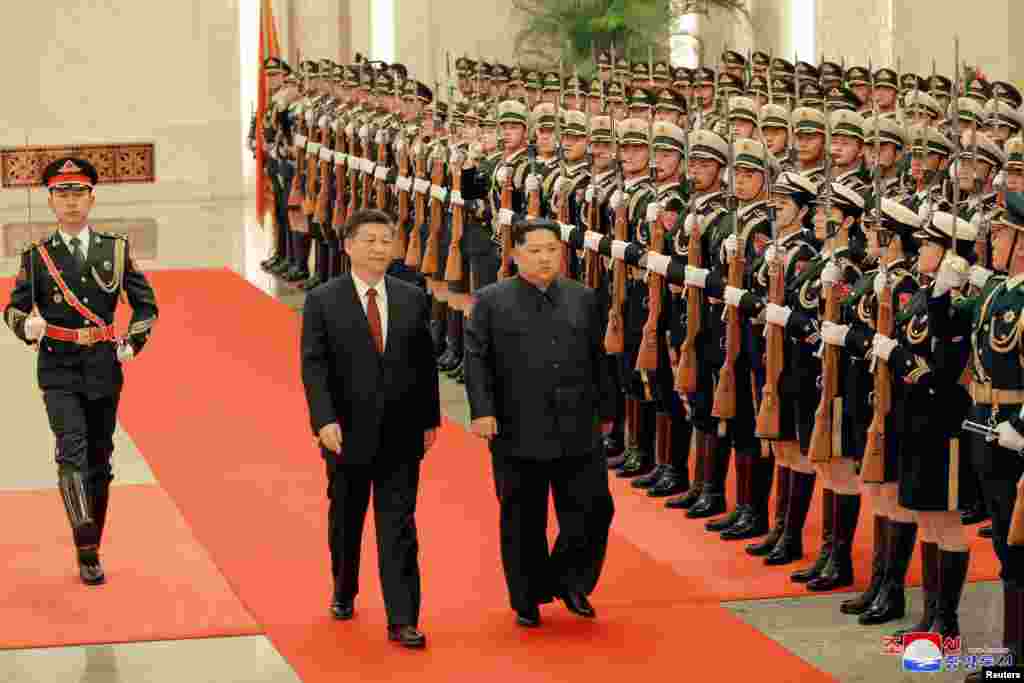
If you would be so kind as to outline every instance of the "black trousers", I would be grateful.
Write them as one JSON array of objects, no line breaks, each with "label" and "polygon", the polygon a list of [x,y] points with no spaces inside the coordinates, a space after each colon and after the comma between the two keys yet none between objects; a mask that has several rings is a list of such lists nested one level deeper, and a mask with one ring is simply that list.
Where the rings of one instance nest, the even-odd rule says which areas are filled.
[{"label": "black trousers", "polygon": [[113,437],[116,427],[120,392],[100,397],[64,390],[47,390],[42,393],[51,429],[56,438],[56,461],[59,467],[73,468],[83,475],[88,491],[92,494],[108,485],[114,478],[110,461],[114,448]]},{"label": "black trousers", "polygon": [[389,625],[417,625],[420,611],[421,589],[418,561],[418,543],[415,514],[420,471],[420,460],[354,465],[338,464],[333,456],[327,456],[329,510],[328,523],[329,542],[336,599],[343,601],[353,600],[358,593],[358,583],[362,532],[372,490],[380,577]]},{"label": "black trousers", "polygon": [[1000,578],[1005,582],[1024,587],[1024,547],[1007,545],[1008,536],[1017,495],[1017,482],[1024,473],[1024,463],[1017,454],[985,441],[983,437],[975,437],[971,446],[979,452],[976,459],[982,467],[981,486],[985,504],[992,517],[993,537],[993,546],[1000,563]]},{"label": "black trousers", "polygon": [[[589,595],[596,587],[604,562],[614,510],[614,503],[609,489],[607,463],[602,452],[598,450],[588,454],[546,462],[496,456],[492,458],[500,506],[501,555],[512,608],[518,611],[527,610],[566,592],[577,592]],[[548,503],[549,489],[553,497],[560,532],[550,553],[547,539]]]}]

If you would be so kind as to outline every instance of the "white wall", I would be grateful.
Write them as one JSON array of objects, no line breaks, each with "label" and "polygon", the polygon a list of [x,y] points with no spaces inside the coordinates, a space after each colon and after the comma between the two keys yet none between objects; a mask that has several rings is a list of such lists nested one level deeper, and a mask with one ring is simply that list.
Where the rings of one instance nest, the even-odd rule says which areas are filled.
[{"label": "white wall", "polygon": [[[5,3],[4,24],[8,28],[0,45],[0,58],[5,65],[3,124],[0,128],[0,146],[43,145],[72,143],[155,142],[157,184],[103,186],[102,201],[107,205],[238,197],[245,191],[241,176],[238,32],[238,0],[46,0],[42,2]],[[0,211],[25,207],[25,190],[1,190]],[[45,203],[45,194],[38,190],[32,202],[38,207]],[[131,215],[147,215],[142,207]]]}]

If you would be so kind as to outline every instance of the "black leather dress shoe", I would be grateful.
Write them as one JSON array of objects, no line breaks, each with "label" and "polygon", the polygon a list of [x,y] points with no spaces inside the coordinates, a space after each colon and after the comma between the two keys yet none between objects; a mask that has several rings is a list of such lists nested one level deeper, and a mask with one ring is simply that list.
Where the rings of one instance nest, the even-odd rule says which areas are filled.
[{"label": "black leather dress shoe", "polygon": [[540,626],[540,615],[539,608],[535,606],[531,609],[516,612],[516,621],[519,626],[527,628],[534,628]]},{"label": "black leather dress shoe", "polygon": [[105,583],[105,575],[101,564],[98,559],[93,563],[79,564],[80,578],[83,584],[91,586],[100,585]]},{"label": "black leather dress shoe", "polygon": [[961,521],[963,525],[973,525],[991,519],[983,503],[979,502],[970,508],[961,512]]},{"label": "black leather dress shoe", "polygon": [[426,636],[411,625],[403,625],[399,626],[388,626],[388,640],[394,641],[407,648],[423,648],[426,644]]},{"label": "black leather dress shoe", "polygon": [[341,601],[336,599],[331,602],[330,611],[335,620],[352,620],[354,613],[354,605],[353,601]]},{"label": "black leather dress shoe", "polygon": [[575,592],[569,592],[559,596],[569,611],[579,616],[589,618],[594,618],[597,614],[584,594]]},{"label": "black leather dress shoe", "polygon": [[993,535],[993,530],[991,525],[980,528],[978,532],[979,537],[991,539]]}]

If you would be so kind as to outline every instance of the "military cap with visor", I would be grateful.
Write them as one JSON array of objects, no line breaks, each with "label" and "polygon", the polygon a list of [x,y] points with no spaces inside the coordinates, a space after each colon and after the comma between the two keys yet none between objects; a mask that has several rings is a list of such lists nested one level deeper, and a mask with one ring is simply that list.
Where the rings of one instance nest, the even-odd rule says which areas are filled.
[{"label": "military cap with visor", "polygon": [[727,165],[729,153],[728,143],[719,135],[709,130],[700,129],[690,132],[688,140],[690,148],[690,159],[709,159],[717,162],[723,167]]},{"label": "military cap with visor", "polygon": [[975,242],[977,235],[977,226],[967,221],[942,211],[936,211],[931,214],[930,220],[923,220],[920,229],[912,235],[921,242],[932,242],[940,245],[947,250],[953,247],[953,234],[955,225],[957,245],[956,253],[973,263],[975,255]]},{"label": "military cap with visor", "polygon": [[845,185],[838,183],[822,183],[818,186],[816,198],[812,203],[818,205],[825,205],[830,202],[833,208],[837,208],[846,216],[858,218],[864,213],[865,199],[860,193]]},{"label": "military cap with visor", "polygon": [[69,156],[56,159],[48,164],[44,169],[42,175],[42,182],[49,190],[62,189],[79,190],[92,189],[98,182],[98,172],[90,162],[84,159]]},{"label": "military cap with visor", "polygon": [[1003,102],[1018,110],[1024,102],[1020,90],[1012,84],[1005,81],[997,81],[992,83],[992,97]]}]

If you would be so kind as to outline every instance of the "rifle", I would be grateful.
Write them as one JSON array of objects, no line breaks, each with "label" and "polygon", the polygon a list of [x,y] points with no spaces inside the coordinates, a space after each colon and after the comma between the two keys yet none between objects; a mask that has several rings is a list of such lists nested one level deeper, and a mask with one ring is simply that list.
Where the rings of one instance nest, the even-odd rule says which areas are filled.
[{"label": "rifle", "polygon": [[[815,423],[812,433],[808,454],[811,462],[827,462],[831,460],[833,452],[833,442],[834,412],[841,415],[842,401],[838,396],[840,349],[832,345],[823,345],[822,357],[821,396],[815,416]],[[847,245],[848,233],[842,232],[839,228],[832,230],[831,207],[832,180],[831,123],[827,97],[824,102],[826,143],[824,149],[825,155],[825,177],[822,185],[825,189],[826,240],[831,243],[831,260],[838,262],[836,252]],[[840,317],[840,302],[836,284],[832,283],[825,293],[825,310],[823,320],[837,324]]]},{"label": "rifle", "polygon": [[[383,122],[378,134],[379,139],[377,149],[377,165],[381,168],[387,168],[388,152],[388,144],[386,129],[386,123]],[[383,211],[387,208],[387,192],[384,178],[375,178],[376,202],[376,209]],[[398,99],[398,83],[397,78],[394,81],[394,97]],[[396,111],[395,116],[399,116]]]},{"label": "rifle", "polygon": [[319,152],[319,190],[316,202],[315,219],[322,227],[326,237],[327,229],[327,214],[330,196],[329,192],[330,186],[329,177],[331,165],[330,158],[327,153],[330,149],[326,149],[330,140],[330,131],[324,127],[321,131],[321,148]]},{"label": "rifle", "polygon": [[[373,174],[364,168],[362,182],[362,192],[360,206],[361,210],[370,208],[370,201],[372,196]],[[371,137],[370,125],[374,112],[373,108],[369,108],[365,126],[367,130],[367,137],[362,140],[364,159],[366,162],[370,161],[373,141]],[[371,96],[373,94],[371,89]]]},{"label": "rifle", "polygon": [[[528,115],[530,124],[529,139],[527,150],[529,165],[529,175],[532,177],[536,176],[537,139],[538,122],[530,112]],[[527,198],[527,219],[535,219],[540,217],[541,203],[541,197],[539,185],[537,189],[529,192]],[[556,121],[557,119],[557,107],[556,109]]]},{"label": "rifle", "polygon": [[349,125],[353,126],[352,135],[348,135],[349,149],[348,163],[349,181],[349,202],[346,208],[346,222],[350,219],[359,206],[359,181],[358,174],[361,169],[360,147],[360,138],[358,126],[359,122],[358,116],[353,116]]},{"label": "rifle", "polygon": [[[719,373],[719,381],[715,392],[711,415],[720,418],[719,428],[720,432],[726,428],[725,420],[732,419],[736,413],[736,364],[741,348],[743,334],[739,309],[728,305],[725,311],[726,325],[725,361]],[[735,193],[735,180],[734,135],[733,126],[728,124],[728,187],[727,206],[734,219],[734,233],[737,238],[737,247],[735,255],[730,259],[727,278],[729,286],[742,289],[746,263],[745,258],[745,240],[741,238]],[[729,96],[724,98],[725,108],[725,119],[729,122],[730,112]]]},{"label": "rifle", "polygon": [[[756,437],[767,439],[777,439],[781,433],[779,385],[784,365],[784,329],[775,325],[765,325],[764,334],[766,338],[766,379],[762,394],[762,399],[756,421]],[[779,232],[776,220],[776,211],[772,201],[772,175],[770,171],[766,175],[768,186],[767,191],[769,199],[768,209],[772,230],[774,257],[768,264],[769,292],[769,301],[777,305],[784,305],[785,293],[785,274],[784,257],[779,247]],[[763,142],[763,133],[759,120],[758,129]]]},{"label": "rifle", "polygon": [[340,237],[346,221],[345,198],[347,187],[347,171],[345,167],[347,163],[345,152],[348,148],[343,123],[345,118],[336,120],[335,127],[335,168],[334,175],[336,183],[336,190],[332,226]]},{"label": "rifle", "polygon": [[[396,242],[394,259],[405,260],[408,250],[407,229],[410,211],[408,191],[398,189],[398,238]],[[407,178],[410,174],[410,168],[408,152],[408,141],[405,136],[404,123],[400,118],[399,127],[395,137],[402,141],[397,159],[398,167],[398,176]]]},{"label": "rifle", "polygon": [[[593,152],[588,149],[587,154],[587,162],[590,172],[589,193],[592,198],[586,207],[587,215],[587,224],[590,231],[600,232],[600,216],[598,208],[596,173],[594,166]],[[597,289],[600,285],[602,263],[599,255],[589,249],[584,250],[584,282],[588,288]],[[588,95],[585,111],[587,133],[592,145],[593,127],[591,108]],[[592,43],[591,50],[596,73],[598,70],[594,46]],[[601,90],[603,97],[603,84]]]},{"label": "rifle", "polygon": [[317,125],[317,110],[315,105],[312,109],[312,124],[307,124],[308,138],[306,160],[306,182],[305,195],[303,203],[303,212],[306,217],[314,217],[316,205],[315,188],[317,187],[319,171],[318,154],[321,144],[322,132]]},{"label": "rifle", "polygon": [[[1016,547],[1024,546],[1024,485],[1019,481],[1017,485],[1017,492],[1012,512],[1007,541],[1008,545]],[[965,431],[984,437],[987,442],[995,444],[998,440],[998,435],[995,429],[989,425],[973,422],[965,419],[960,427]],[[1024,451],[1019,451],[1015,454],[1020,457],[1024,457]]]},{"label": "rifle", "polygon": [[[459,283],[463,278],[463,260],[461,248],[461,242],[464,231],[464,207],[453,204],[451,212],[450,243],[444,276],[444,280],[449,283]],[[458,192],[461,196],[461,179],[462,163],[450,165],[451,187],[452,192]],[[451,80],[450,55],[448,57],[449,122],[451,121],[454,92]],[[468,155],[470,142],[466,142]]]},{"label": "rifle", "polygon": [[[512,276],[512,230],[511,225],[501,225],[500,245],[501,253],[501,263],[498,275],[499,280]],[[507,165],[508,173],[502,186],[500,198],[500,209],[505,210],[512,210],[512,177],[513,167]]]},{"label": "rifle", "polygon": [[[568,176],[565,157],[565,152],[562,137],[561,118],[564,105],[564,90],[563,67],[562,59],[559,58],[559,96],[555,114],[556,153],[559,164],[559,178],[563,180],[563,187],[568,183]],[[558,210],[556,218],[561,224],[569,224],[569,210],[568,193],[563,189],[558,198]],[[560,247],[561,251],[561,264],[560,268],[562,276],[569,277],[569,251],[568,244],[562,242]],[[578,83],[576,89],[578,101]]]},{"label": "rifle", "polygon": [[[685,394],[697,392],[697,339],[702,330],[702,304],[703,290],[694,286],[687,286],[685,292],[687,310],[686,337],[680,349],[680,358],[675,378],[674,387],[677,392]],[[703,263],[701,230],[698,225],[694,225],[688,238],[687,265],[696,268],[701,268]],[[696,199],[694,189],[690,186],[688,200],[685,210],[683,225],[687,222]],[[684,150],[684,166],[689,170],[690,154],[690,137],[688,133]]]},{"label": "rifle", "polygon": [[[426,219],[426,196],[416,191],[415,196],[415,221],[411,228],[408,249],[405,261],[405,265],[414,270],[419,270],[422,262],[422,250],[421,227]],[[426,140],[421,131],[421,139],[418,143],[418,150],[415,168],[415,180],[425,180],[427,175],[426,166]],[[418,116],[418,125],[422,132],[422,111]]]},{"label": "rifle", "polygon": [[[955,159],[957,159],[957,176],[954,180],[952,189],[953,195],[953,214],[955,218],[960,218],[960,187],[959,174],[963,162],[962,155],[963,151],[961,141],[959,99],[961,92],[961,66],[959,60],[959,37],[954,36],[954,51],[955,79],[953,95],[953,108],[951,125],[953,130],[955,149]],[[957,221],[954,219],[952,229],[952,252],[955,256],[957,252]],[[972,170],[975,164],[972,160]],[[976,124],[974,129],[978,128]]]},{"label": "rifle", "polygon": [[[430,201],[430,228],[422,262],[421,271],[426,275],[437,275],[439,256],[439,246],[443,224],[443,206],[441,201],[436,198],[432,197]],[[432,155],[432,167],[431,182],[432,188],[442,186],[444,182],[444,167],[446,161],[444,157],[444,147],[441,140],[441,125],[440,102],[435,104],[435,145]],[[440,84],[435,82],[435,90],[440,93]]]},{"label": "rifle", "polygon": [[[661,314],[664,279],[661,275],[649,270],[647,274],[648,294],[648,317],[644,324],[641,344],[639,349],[635,368],[639,371],[658,370],[658,325]],[[660,215],[649,228],[650,238],[649,251],[656,254],[662,253],[665,241],[665,231]],[[654,125],[652,116],[648,129],[649,179],[655,189],[655,202],[657,202],[657,167],[654,151]],[[653,87],[653,48],[649,46],[649,73]]]},{"label": "rifle", "polygon": [[305,176],[306,164],[305,158],[306,154],[307,126],[306,128],[305,112],[301,111],[298,117],[299,121],[298,132],[303,141],[300,145],[295,148],[296,166],[288,201],[289,223],[291,230],[305,234],[310,230],[303,211],[305,198],[302,188]]},{"label": "rifle", "polygon": [[[620,354],[624,352],[624,327],[623,310],[625,298],[626,278],[626,264],[620,259],[614,259],[610,311],[604,342],[606,354]],[[619,206],[615,209],[613,233],[615,240],[624,242],[628,237],[628,231],[625,201],[623,197]],[[624,187],[624,181],[619,136],[616,123],[613,116],[611,122],[615,152],[615,162],[618,172],[618,191],[621,198]],[[613,49],[613,60],[618,58]]]},{"label": "rifle", "polygon": [[[873,357],[874,393],[872,420],[868,430],[861,471],[863,481],[867,483],[885,483],[886,423],[892,407],[892,391],[891,374],[887,362],[877,357]],[[888,270],[888,265],[892,258],[891,237],[883,227],[881,216],[881,200],[880,138],[877,114],[877,105],[873,105],[875,120],[875,165],[873,177],[875,203],[872,221],[877,232],[879,246],[886,248],[886,254],[879,260],[879,267],[885,281],[885,287],[877,299],[876,332],[890,338],[894,333],[893,292]]]}]

